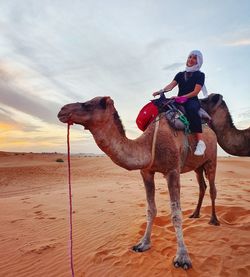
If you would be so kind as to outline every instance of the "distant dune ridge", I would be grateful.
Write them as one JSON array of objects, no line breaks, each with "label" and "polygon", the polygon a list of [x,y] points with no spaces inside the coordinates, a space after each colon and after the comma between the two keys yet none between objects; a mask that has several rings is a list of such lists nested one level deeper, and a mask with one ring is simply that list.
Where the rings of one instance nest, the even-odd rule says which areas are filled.
[{"label": "distant dune ridge", "polygon": [[[194,211],[198,198],[198,185],[193,172],[181,175],[181,199],[183,215],[183,226],[185,241],[194,266],[187,272],[173,267],[172,260],[176,250],[176,239],[171,220],[167,186],[165,180],[159,173],[156,177],[156,197],[158,214],[154,224],[152,236],[152,248],[144,253],[135,253],[130,249],[139,239],[144,232],[146,208],[145,194],[139,171],[129,172],[115,165],[105,156],[97,157],[93,156],[73,155],[71,160],[72,168],[73,212],[73,247],[76,276],[130,276],[206,276],[241,277],[250,276],[250,169],[250,158],[227,157],[219,158],[216,181],[218,193],[216,204],[218,217],[222,225],[218,227],[207,225],[210,217],[210,198],[207,190],[199,219],[190,219],[189,215]],[[0,276],[11,277],[70,276],[69,251],[69,206],[68,199],[67,162],[56,162],[57,159],[67,160],[66,155],[58,153],[14,153],[0,152],[0,239],[1,243],[0,254]]]}]

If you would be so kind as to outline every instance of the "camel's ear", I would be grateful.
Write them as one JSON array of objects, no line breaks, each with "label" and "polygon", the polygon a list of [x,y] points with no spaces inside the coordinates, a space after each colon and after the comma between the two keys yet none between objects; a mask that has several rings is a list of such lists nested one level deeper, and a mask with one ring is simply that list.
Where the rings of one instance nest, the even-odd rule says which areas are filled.
[{"label": "camel's ear", "polygon": [[103,97],[100,101],[100,105],[102,109],[106,109],[108,105],[113,105],[113,100],[109,97],[108,96],[106,97],[107,96]]},{"label": "camel's ear", "polygon": [[217,104],[217,103],[222,101],[222,95],[218,94],[216,94],[212,97],[211,101],[212,99],[212,103]]}]

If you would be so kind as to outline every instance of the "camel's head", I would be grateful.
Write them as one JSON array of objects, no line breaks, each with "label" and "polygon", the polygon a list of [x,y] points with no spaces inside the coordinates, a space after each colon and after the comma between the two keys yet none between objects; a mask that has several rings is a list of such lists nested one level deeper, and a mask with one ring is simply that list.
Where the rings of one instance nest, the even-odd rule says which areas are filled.
[{"label": "camel's head", "polygon": [[96,97],[91,100],[83,103],[76,103],[68,104],[62,107],[60,112],[58,113],[58,117],[61,122],[66,123],[72,124],[74,123],[82,125],[87,129],[94,124],[95,126],[102,125],[110,119],[110,115],[115,113],[115,109],[114,107],[113,100],[109,97]]},{"label": "camel's head", "polygon": [[220,105],[223,101],[224,103],[222,95],[218,94],[211,93],[207,98],[205,98],[200,100],[202,108],[209,114],[212,116]]}]

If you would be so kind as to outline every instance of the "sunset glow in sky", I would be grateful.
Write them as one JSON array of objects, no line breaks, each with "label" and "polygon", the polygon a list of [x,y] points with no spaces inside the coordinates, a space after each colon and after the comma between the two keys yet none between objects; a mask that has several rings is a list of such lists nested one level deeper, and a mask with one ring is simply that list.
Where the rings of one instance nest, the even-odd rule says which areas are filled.
[{"label": "sunset glow in sky", "polygon": [[[68,103],[86,101],[96,96],[109,95],[114,101],[129,137],[134,138],[141,134],[136,126],[135,119],[141,107],[151,99],[152,92],[160,89],[172,80],[177,72],[183,70],[188,53],[195,48],[201,50],[204,56],[204,63],[201,69],[206,75],[206,86],[209,92],[216,92],[222,94],[231,112],[235,125],[239,128],[247,128],[250,124],[250,72],[249,68],[250,60],[250,2],[246,0],[199,1],[137,0],[120,1],[110,0],[105,1],[91,0],[60,1],[11,0],[0,1],[0,150],[9,151],[42,152],[66,152],[66,126],[58,121],[57,114],[61,107]],[[72,128],[72,151],[101,153],[94,141],[91,134],[75,124]],[[176,95],[176,90],[169,95]]]}]

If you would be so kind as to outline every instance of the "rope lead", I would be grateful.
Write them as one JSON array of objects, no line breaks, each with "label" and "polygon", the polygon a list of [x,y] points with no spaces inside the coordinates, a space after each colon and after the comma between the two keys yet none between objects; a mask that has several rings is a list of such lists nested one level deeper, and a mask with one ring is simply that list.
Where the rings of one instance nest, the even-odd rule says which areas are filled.
[{"label": "rope lead", "polygon": [[72,277],[74,277],[74,271],[73,254],[73,218],[72,203],[72,199],[71,180],[71,174],[70,155],[70,142],[69,138],[70,132],[70,125],[73,125],[69,123],[68,122],[67,135],[67,147],[68,165],[68,181],[69,197],[70,217],[69,215],[70,225],[70,264]]}]

